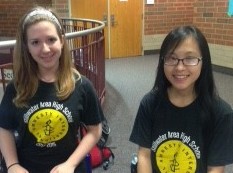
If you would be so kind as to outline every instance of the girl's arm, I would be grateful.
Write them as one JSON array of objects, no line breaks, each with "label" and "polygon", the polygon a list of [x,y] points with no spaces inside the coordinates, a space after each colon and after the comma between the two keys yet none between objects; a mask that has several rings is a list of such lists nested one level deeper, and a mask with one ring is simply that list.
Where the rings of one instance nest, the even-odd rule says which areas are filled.
[{"label": "girl's arm", "polygon": [[137,172],[140,173],[152,173],[151,157],[151,150],[147,148],[141,147],[139,147],[138,154]]},{"label": "girl's arm", "polygon": [[15,140],[14,135],[12,131],[1,128],[0,129],[0,149],[4,158],[6,164],[7,170],[8,173],[14,172],[23,173],[28,173],[28,171],[20,165],[17,154]]},{"label": "girl's arm", "polygon": [[90,151],[96,144],[99,140],[101,136],[102,132],[102,124],[100,123],[97,125],[95,125],[87,126],[87,132],[85,136],[82,139],[76,149],[72,154],[67,160],[67,161],[55,167],[51,170],[51,173],[58,171],[63,173],[73,172],[74,170],[86,156]]},{"label": "girl's arm", "polygon": [[15,140],[14,135],[12,131],[1,128],[0,129],[0,148],[3,156],[6,163],[7,168],[8,167],[13,164],[16,163],[18,163],[18,159],[17,154]]},{"label": "girl's arm", "polygon": [[225,167],[226,166],[215,166],[217,167],[208,166],[208,168],[207,173],[224,173]]},{"label": "girl's arm", "polygon": [[77,166],[90,151],[96,144],[99,140],[101,136],[102,132],[102,124],[100,123],[97,125],[95,125],[87,126],[87,133],[82,139],[78,146],[74,152],[69,158],[67,161]]}]

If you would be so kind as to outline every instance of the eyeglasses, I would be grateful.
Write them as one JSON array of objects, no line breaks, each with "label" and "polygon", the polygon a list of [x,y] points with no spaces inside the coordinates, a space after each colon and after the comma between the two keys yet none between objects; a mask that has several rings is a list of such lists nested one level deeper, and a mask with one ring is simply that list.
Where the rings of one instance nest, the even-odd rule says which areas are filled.
[{"label": "eyeglasses", "polygon": [[202,59],[200,56],[200,58],[192,56],[188,56],[182,59],[176,58],[176,56],[172,55],[167,55],[169,56],[165,56],[164,59],[164,64],[170,66],[174,66],[178,65],[181,60],[183,64],[183,65],[188,66],[194,66],[198,65],[199,61],[203,60]]}]

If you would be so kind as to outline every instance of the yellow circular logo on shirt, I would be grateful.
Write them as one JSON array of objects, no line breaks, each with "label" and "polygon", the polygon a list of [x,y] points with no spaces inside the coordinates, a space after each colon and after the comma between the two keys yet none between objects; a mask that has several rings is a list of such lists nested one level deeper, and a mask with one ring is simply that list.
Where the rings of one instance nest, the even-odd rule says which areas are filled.
[{"label": "yellow circular logo on shirt", "polygon": [[195,173],[196,169],[196,158],[194,152],[186,145],[180,141],[178,140],[169,140],[159,146],[156,153],[156,161],[159,169],[161,173]]},{"label": "yellow circular logo on shirt", "polygon": [[29,129],[30,132],[36,137],[37,141],[37,142],[41,143],[46,144],[57,141],[64,137],[66,134],[68,130],[68,123],[66,117],[60,112],[56,110],[52,109],[45,109],[41,110],[32,115],[28,123]]}]

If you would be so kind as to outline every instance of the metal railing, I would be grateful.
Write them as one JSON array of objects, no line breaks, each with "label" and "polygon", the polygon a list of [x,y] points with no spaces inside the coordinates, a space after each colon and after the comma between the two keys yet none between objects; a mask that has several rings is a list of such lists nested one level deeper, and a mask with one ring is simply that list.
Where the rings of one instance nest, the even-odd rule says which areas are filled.
[{"label": "metal railing", "polygon": [[[102,104],[104,99],[105,93],[105,56],[104,43],[105,45],[104,38],[104,28],[105,24],[103,22],[95,20],[85,19],[71,18],[73,19],[67,18],[63,18],[62,23],[65,29],[66,33],[65,35],[67,39],[70,49],[73,62],[78,71],[83,75],[90,79],[93,84],[95,88],[100,101]],[[0,41],[0,63],[6,61],[12,61],[12,51],[14,47],[16,40],[9,40],[7,41]],[[6,57],[11,58],[7,60]],[[5,60],[4,58],[5,55]]]}]

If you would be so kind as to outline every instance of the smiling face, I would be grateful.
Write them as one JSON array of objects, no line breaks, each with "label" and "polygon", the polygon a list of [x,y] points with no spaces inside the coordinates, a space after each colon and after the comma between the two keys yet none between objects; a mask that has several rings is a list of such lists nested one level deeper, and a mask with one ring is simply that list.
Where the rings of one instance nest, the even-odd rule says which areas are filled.
[{"label": "smiling face", "polygon": [[[194,90],[194,86],[196,81],[200,75],[201,72],[202,62],[201,60],[197,65],[193,66],[185,66],[181,60],[177,65],[172,66],[166,65],[164,65],[164,72],[166,77],[171,84],[171,85],[170,89],[174,90],[178,92],[191,92],[191,94]],[[179,59],[182,59],[188,57],[196,57],[200,58],[201,54],[197,43],[195,39],[191,37],[188,37],[183,41],[179,44],[172,54],[173,55]]]},{"label": "smiling face", "polygon": [[59,64],[59,58],[60,58],[63,45],[63,40],[60,39],[57,32],[56,28],[54,24],[48,21],[41,21],[37,23],[30,26],[27,30],[27,43],[28,49],[33,59],[37,62],[39,71],[39,73],[43,72],[50,71],[56,72],[58,68]]}]

